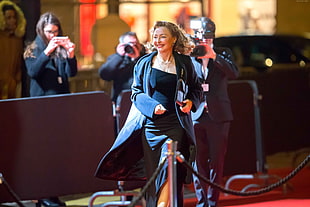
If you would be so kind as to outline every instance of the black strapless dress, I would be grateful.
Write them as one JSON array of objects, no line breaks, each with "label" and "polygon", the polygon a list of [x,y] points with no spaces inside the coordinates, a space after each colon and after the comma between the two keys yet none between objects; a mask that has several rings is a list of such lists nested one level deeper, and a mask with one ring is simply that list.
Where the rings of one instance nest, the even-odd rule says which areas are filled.
[{"label": "black strapless dress", "polygon": [[[163,115],[159,115],[152,119],[147,119],[144,130],[143,137],[143,141],[145,165],[148,179],[149,179],[159,165],[162,158],[166,156],[167,148],[167,143],[169,140],[178,141],[177,150],[181,152],[187,158],[189,153],[188,151],[189,145],[185,131],[180,124],[179,120],[176,113],[175,97],[176,83],[176,75],[174,74],[164,72],[153,68],[150,77],[150,83],[152,92],[152,97],[162,104],[167,110]],[[166,164],[157,177],[154,184],[151,185],[146,194],[147,207],[155,207],[157,203],[158,194],[161,187],[167,179],[167,161]],[[177,169],[177,179],[178,207],[183,207],[183,192],[182,185],[186,176],[186,169],[182,166],[178,164]]]}]

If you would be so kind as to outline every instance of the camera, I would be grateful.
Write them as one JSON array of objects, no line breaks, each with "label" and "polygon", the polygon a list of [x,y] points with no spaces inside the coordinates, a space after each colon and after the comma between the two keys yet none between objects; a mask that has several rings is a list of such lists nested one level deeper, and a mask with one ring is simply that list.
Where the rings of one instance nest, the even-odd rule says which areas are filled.
[{"label": "camera", "polygon": [[202,57],[206,55],[208,51],[206,49],[204,45],[196,45],[193,49],[193,50],[190,54],[190,56],[195,57]]},{"label": "camera", "polygon": [[195,57],[201,57],[206,55],[207,53],[205,46],[199,43],[206,39],[214,39],[215,37],[215,26],[214,22],[210,19],[206,17],[202,17],[200,18],[191,20],[190,23],[190,27],[194,32],[194,34],[191,38],[195,44],[196,45],[191,54],[190,55],[190,56]]},{"label": "camera", "polygon": [[125,44],[124,49],[125,52],[129,54],[130,54],[134,53],[134,49],[132,45],[128,43],[129,44]]}]

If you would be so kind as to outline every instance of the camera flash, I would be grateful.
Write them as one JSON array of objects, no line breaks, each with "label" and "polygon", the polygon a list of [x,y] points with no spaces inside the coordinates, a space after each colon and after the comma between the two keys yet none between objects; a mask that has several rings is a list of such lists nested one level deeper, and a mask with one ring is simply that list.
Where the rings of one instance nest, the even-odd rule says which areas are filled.
[{"label": "camera flash", "polygon": [[194,20],[190,20],[190,28],[194,30],[197,30],[202,28],[202,23],[200,19],[192,19]]}]

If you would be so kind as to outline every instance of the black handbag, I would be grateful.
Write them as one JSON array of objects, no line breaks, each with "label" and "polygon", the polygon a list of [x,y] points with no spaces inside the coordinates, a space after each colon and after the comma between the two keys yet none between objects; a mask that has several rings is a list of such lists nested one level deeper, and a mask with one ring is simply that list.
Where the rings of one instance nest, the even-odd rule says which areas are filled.
[{"label": "black handbag", "polygon": [[187,98],[186,97],[188,90],[188,86],[184,83],[183,79],[179,79],[177,83],[177,88],[176,99],[176,103],[181,106],[185,106],[184,105],[183,101]]}]

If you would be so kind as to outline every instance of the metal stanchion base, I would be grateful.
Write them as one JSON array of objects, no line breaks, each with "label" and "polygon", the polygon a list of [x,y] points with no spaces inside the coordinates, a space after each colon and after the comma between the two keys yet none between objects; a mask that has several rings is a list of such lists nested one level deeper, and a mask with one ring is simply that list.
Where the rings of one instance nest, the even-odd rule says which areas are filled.
[{"label": "metal stanchion base", "polygon": [[[267,186],[269,182],[267,181],[271,178],[275,179],[278,181],[282,179],[279,176],[266,174],[257,174],[259,175],[253,174],[238,174],[240,175],[235,175],[230,177],[225,184],[225,188],[227,189],[231,189],[229,188],[232,181],[240,179],[246,180],[256,179],[260,179],[264,181],[264,185],[252,183],[253,184],[249,184],[242,188],[243,189],[239,192],[246,192],[251,188],[261,188]],[[286,194],[288,189],[286,188],[290,187],[291,189],[291,186],[287,186],[290,184],[285,184],[282,186],[282,190],[283,194]],[[224,195],[226,196],[229,195],[225,193]]]},{"label": "metal stanchion base", "polygon": [[[94,205],[94,201],[99,197],[116,196],[124,197],[125,196],[138,196],[139,193],[134,191],[127,191],[121,192],[117,190],[115,191],[102,191],[94,193],[90,198],[88,207],[93,207]],[[107,202],[103,204],[100,204],[100,207],[104,207],[121,206],[127,206],[131,204],[131,201],[127,201],[122,200],[118,201],[113,201]],[[142,202],[143,204],[143,201]]]}]

